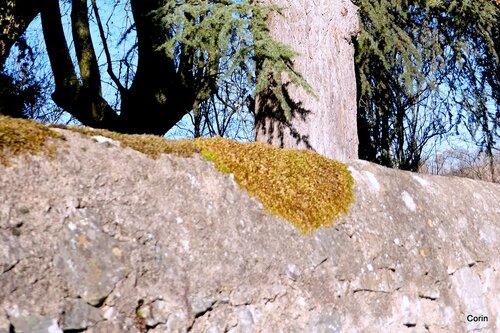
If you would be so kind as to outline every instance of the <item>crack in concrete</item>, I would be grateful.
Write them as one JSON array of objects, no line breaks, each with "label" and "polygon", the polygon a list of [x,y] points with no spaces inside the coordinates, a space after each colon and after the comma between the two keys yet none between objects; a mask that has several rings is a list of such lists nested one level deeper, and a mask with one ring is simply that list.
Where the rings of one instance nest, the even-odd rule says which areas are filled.
[{"label": "crack in concrete", "polygon": [[16,262],[7,267],[1,274],[3,274],[7,273],[12,270],[20,263],[22,259],[18,259],[17,261],[16,259]]},{"label": "crack in concrete", "polygon": [[385,291],[379,290],[368,289],[364,288],[359,288],[361,289],[355,289],[353,290],[353,294],[355,294],[361,292],[376,293],[387,294],[391,294],[392,292]]}]

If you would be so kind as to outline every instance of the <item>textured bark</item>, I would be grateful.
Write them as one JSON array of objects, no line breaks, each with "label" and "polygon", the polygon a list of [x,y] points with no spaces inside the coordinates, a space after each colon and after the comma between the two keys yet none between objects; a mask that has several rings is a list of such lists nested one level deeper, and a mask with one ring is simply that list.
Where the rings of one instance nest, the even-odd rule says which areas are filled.
[{"label": "textured bark", "polygon": [[91,37],[90,27],[88,18],[89,14],[87,4],[87,0],[72,0],[72,7],[71,15],[72,25],[72,35],[81,76],[83,87],[92,89],[95,94],[101,94],[101,80],[98,63]]},{"label": "textured bark", "polygon": [[287,92],[293,105],[293,116],[291,121],[276,116],[276,103],[266,96],[258,96],[256,103],[256,140],[270,143],[276,146],[287,148],[311,149],[330,158],[341,160],[357,158],[358,143],[356,121],[356,83],[354,65],[354,49],[351,38],[358,32],[357,8],[349,1],[341,0],[262,0],[261,3],[277,5],[283,8],[282,15],[274,14],[269,18],[269,26],[274,37],[290,46],[301,55],[295,58],[295,67],[312,86],[319,99],[309,95],[304,90],[287,84]]}]

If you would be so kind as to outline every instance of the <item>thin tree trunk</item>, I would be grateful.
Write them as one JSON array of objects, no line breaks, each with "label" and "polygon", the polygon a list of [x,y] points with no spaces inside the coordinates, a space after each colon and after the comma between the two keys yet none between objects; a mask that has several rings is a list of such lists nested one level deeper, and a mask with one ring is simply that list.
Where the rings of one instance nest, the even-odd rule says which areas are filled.
[{"label": "thin tree trunk", "polygon": [[311,149],[330,158],[344,161],[358,157],[358,142],[356,120],[356,81],[354,65],[354,47],[351,40],[358,30],[357,8],[348,0],[260,0],[264,4],[270,4],[282,7],[282,15],[274,14],[269,18],[269,27],[274,37],[290,46],[300,54],[295,60],[295,67],[305,78],[313,88],[319,98],[308,95],[304,90],[285,83],[287,92],[293,105],[293,116],[290,122],[275,116],[276,104],[264,95],[256,99],[256,140],[270,143],[276,146],[288,148]]}]

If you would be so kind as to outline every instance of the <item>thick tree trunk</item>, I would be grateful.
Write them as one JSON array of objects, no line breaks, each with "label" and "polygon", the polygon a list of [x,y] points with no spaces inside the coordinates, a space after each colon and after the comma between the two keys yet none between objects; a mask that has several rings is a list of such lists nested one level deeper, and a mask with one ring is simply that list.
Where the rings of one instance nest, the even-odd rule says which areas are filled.
[{"label": "thick tree trunk", "polygon": [[351,38],[358,32],[357,8],[348,0],[262,0],[262,4],[270,4],[282,7],[282,15],[274,14],[269,18],[269,26],[274,37],[291,47],[300,54],[295,60],[295,67],[305,78],[313,88],[319,99],[309,95],[304,90],[291,85],[286,88],[293,105],[293,117],[289,123],[282,117],[275,117],[276,104],[265,96],[258,96],[256,102],[256,140],[270,143],[276,146],[287,148],[311,149],[330,158],[344,161],[358,157],[357,151],[358,145],[356,118],[356,82],[354,66],[354,49]]}]

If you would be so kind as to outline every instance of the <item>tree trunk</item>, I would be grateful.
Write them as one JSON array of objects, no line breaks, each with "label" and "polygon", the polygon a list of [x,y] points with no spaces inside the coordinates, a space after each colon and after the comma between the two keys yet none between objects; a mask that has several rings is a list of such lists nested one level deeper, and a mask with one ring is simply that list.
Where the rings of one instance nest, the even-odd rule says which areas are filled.
[{"label": "tree trunk", "polygon": [[358,30],[357,8],[348,0],[261,0],[260,3],[275,5],[283,8],[282,15],[274,13],[269,20],[270,30],[276,39],[290,46],[300,54],[294,60],[296,70],[301,73],[313,88],[318,98],[307,94],[303,89],[284,83],[293,106],[292,119],[288,121],[282,117],[276,116],[276,104],[264,95],[256,97],[256,140],[285,148],[311,149],[330,158],[344,161],[358,157],[358,144],[356,120],[356,82],[354,64],[354,48],[351,40]]}]

